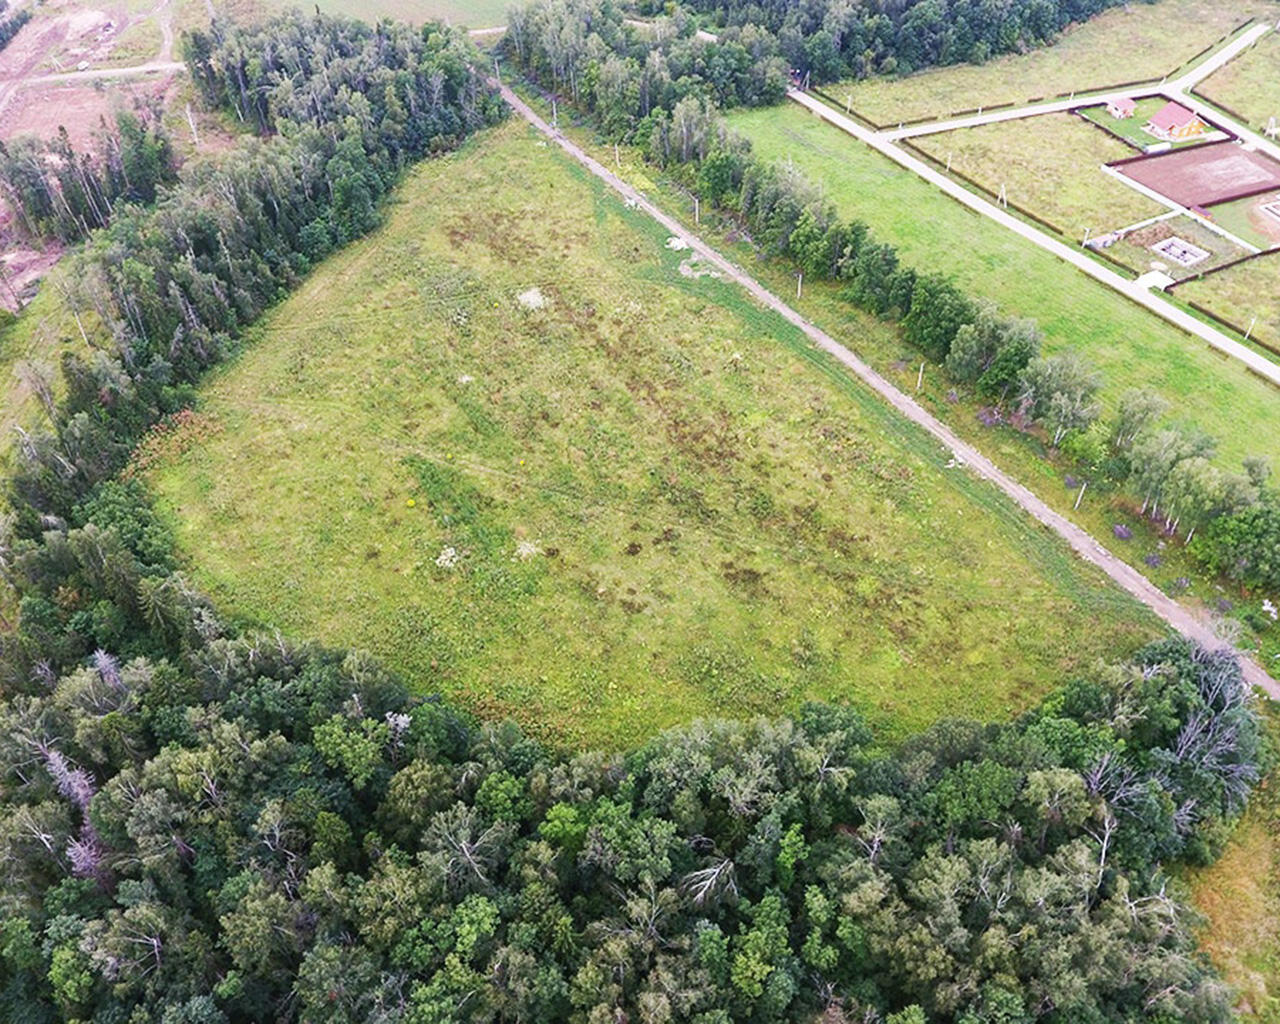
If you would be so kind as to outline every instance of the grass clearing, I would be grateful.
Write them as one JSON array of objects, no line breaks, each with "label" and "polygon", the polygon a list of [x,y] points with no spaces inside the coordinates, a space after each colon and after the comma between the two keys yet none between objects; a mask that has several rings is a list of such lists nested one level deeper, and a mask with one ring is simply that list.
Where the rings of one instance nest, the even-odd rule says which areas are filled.
[{"label": "grass clearing", "polygon": [[1280,123],[1280,76],[1276,73],[1280,64],[1280,33],[1273,31],[1200,84],[1196,91],[1209,100],[1245,119],[1248,126],[1257,131],[1264,131],[1273,117]]},{"label": "grass clearing", "polygon": [[[1190,874],[1191,899],[1206,919],[1200,934],[1201,945],[1239,995],[1239,1009],[1243,1020],[1269,1024],[1280,1021],[1280,776],[1274,771],[1255,792],[1249,807],[1234,831],[1223,855],[1213,866]],[[1273,745],[1280,737],[1274,705],[1268,718]]]},{"label": "grass clearing", "polygon": [[1131,386],[1149,386],[1165,394],[1179,417],[1195,423],[1219,439],[1219,459],[1234,467],[1251,452],[1280,460],[1280,402],[1274,387],[1222,356],[1016,234],[962,206],[909,171],[791,103],[782,107],[733,113],[729,123],[753,141],[755,152],[767,159],[790,160],[812,180],[822,184],[842,215],[864,220],[879,237],[894,244],[911,266],[947,270],[968,292],[994,300],[1008,313],[1036,318],[1045,334],[1048,351],[1073,346],[1105,374],[1104,404]]},{"label": "grass clearing", "polygon": [[1246,330],[1252,325],[1253,335],[1266,344],[1280,348],[1280,252],[1231,267],[1203,278],[1188,281],[1178,287],[1176,295],[1181,299],[1198,303],[1230,322]]},{"label": "grass clearing", "polygon": [[1280,220],[1263,210],[1263,206],[1280,207],[1280,190],[1216,205],[1209,211],[1215,222],[1238,237],[1263,250],[1280,247]]},{"label": "grass clearing", "polygon": [[1275,17],[1280,7],[1255,0],[1227,3],[1216,0],[1162,0],[1158,3],[1136,3],[1113,9],[1064,32],[1055,44],[1020,55],[1004,56],[980,65],[961,65],[925,71],[902,78],[880,78],[834,84],[827,90],[842,102],[851,95],[854,110],[881,124],[927,117],[939,118],[980,105],[1018,103],[1109,87],[1126,81],[1157,80],[1181,66],[1250,16]]},{"label": "grass clearing", "polygon": [[330,260],[256,332],[242,355],[209,383],[199,410],[203,442],[174,446],[149,476],[199,580],[227,611],[290,633],[370,649],[421,689],[441,689],[570,743],[620,746],[696,715],[773,713],[807,698],[850,699],[893,737],[945,715],[1006,716],[1099,655],[1114,656],[1157,632],[1152,619],[987,486],[946,463],[948,455],[811,348],[801,334],[667,247],[663,232],[514,122],[410,176],[384,230]]},{"label": "grass clearing", "polygon": [[952,169],[996,194],[1005,185],[1008,201],[1050,221],[1064,236],[1081,239],[1088,228],[1094,235],[1159,215],[1167,209],[1104,173],[1100,165],[1132,155],[1132,149],[1118,139],[1111,138],[1069,113],[1057,113],[1015,121],[1001,122],[916,138],[915,145],[945,164],[950,155]]}]

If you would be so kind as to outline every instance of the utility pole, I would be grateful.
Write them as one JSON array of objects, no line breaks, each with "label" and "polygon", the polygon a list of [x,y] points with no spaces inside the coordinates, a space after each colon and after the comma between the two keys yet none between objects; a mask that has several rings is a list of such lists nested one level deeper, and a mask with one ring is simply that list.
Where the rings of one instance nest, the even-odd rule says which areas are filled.
[{"label": "utility pole", "polygon": [[700,200],[696,195],[694,196],[695,216],[695,224],[700,226]]},{"label": "utility pole", "polygon": [[1088,485],[1087,479],[1082,485],[1073,508],[1078,510]]},{"label": "utility pole", "polygon": [[919,370],[916,390],[917,394],[922,388],[923,376],[926,364],[923,360]]},{"label": "utility pole", "polygon": [[802,271],[797,274],[797,299],[801,298],[802,290],[803,273]]},{"label": "utility pole", "polygon": [[557,104],[554,95],[552,98],[553,117],[552,124],[553,130],[558,130],[558,117]]}]

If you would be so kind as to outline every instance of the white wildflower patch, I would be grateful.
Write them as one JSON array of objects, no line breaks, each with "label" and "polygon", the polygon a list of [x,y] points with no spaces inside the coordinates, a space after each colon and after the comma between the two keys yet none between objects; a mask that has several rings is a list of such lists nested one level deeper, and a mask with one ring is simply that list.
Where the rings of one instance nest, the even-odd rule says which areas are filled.
[{"label": "white wildflower patch", "polygon": [[1280,620],[1280,611],[1270,599],[1264,599],[1262,603],[1262,611],[1269,615],[1273,621]]},{"label": "white wildflower patch", "polygon": [[665,246],[667,249],[675,251],[682,251],[689,248],[689,243],[685,240],[677,236],[670,236],[666,241]]},{"label": "white wildflower patch", "polygon": [[468,384],[474,381],[474,377],[469,374],[465,373],[458,376],[457,381],[458,384],[463,385]]},{"label": "white wildflower patch", "polygon": [[461,557],[458,551],[453,546],[445,546],[435,560],[435,564],[439,567],[445,569],[452,569],[456,567]]},{"label": "white wildflower patch", "polygon": [[535,286],[517,295],[517,301],[523,309],[531,311],[544,308],[547,303],[546,298],[537,286]]},{"label": "white wildflower patch", "polygon": [[522,540],[517,543],[516,550],[516,557],[522,560],[527,560],[542,554],[540,546],[535,542],[527,540]]}]

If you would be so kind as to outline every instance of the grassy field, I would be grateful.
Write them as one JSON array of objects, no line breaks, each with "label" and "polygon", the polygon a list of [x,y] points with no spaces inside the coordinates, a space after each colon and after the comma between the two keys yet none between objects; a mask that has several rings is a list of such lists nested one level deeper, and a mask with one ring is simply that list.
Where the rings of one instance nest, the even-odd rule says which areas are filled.
[{"label": "grassy field", "polygon": [[[1129,143],[1122,156],[1132,156],[1150,146],[1158,144],[1161,140],[1144,130],[1143,126],[1170,101],[1165,97],[1155,96],[1136,100],[1134,116],[1126,119],[1117,119],[1108,113],[1106,107],[1102,105],[1083,108],[1079,111],[1080,115],[1096,124],[1112,135]],[[1201,144],[1206,137],[1202,136],[1174,143],[1170,148],[1175,149]]]},{"label": "grassy field", "polygon": [[1280,457],[1280,403],[1275,388],[1233,363],[1001,226],[977,215],[893,162],[792,104],[780,107],[734,113],[729,123],[752,140],[756,152],[767,159],[791,159],[810,179],[824,184],[828,195],[844,215],[864,219],[878,236],[898,246],[904,259],[914,266],[949,271],[969,292],[995,300],[1007,312],[1035,318],[1045,332],[1048,350],[1070,346],[1084,353],[1105,375],[1104,403],[1131,386],[1151,386],[1167,396],[1180,417],[1196,423],[1220,440],[1220,458],[1233,466],[1249,453]]},{"label": "grassy field", "polygon": [[1276,73],[1280,64],[1280,34],[1273,31],[1264,37],[1252,48],[1239,56],[1202,83],[1196,91],[1210,100],[1232,110],[1247,119],[1249,126],[1259,131],[1264,130],[1273,116],[1280,122],[1280,76]]},{"label": "grassy field", "polygon": [[[1206,919],[1200,935],[1201,943],[1230,984],[1239,991],[1241,1018],[1261,1024],[1280,1023],[1280,775],[1274,772],[1255,793],[1248,810],[1234,832],[1223,856],[1211,868],[1190,875],[1191,898]],[[1273,744],[1280,740],[1273,705],[1269,723]]]},{"label": "grassy field", "polygon": [[1253,334],[1268,344],[1280,347],[1280,254],[1274,254],[1238,265],[1201,279],[1188,281],[1179,287],[1176,293],[1179,298],[1196,302],[1246,330],[1256,316]]},{"label": "grassy field", "polygon": [[891,735],[902,735],[942,715],[1007,716],[1068,673],[1153,635],[1152,621],[986,486],[947,464],[947,454],[816,354],[796,331],[666,247],[660,228],[620,203],[515,123],[409,177],[385,230],[334,258],[271,316],[241,357],[210,383],[199,409],[197,438],[172,438],[156,451],[150,477],[198,578],[228,611],[288,633],[371,649],[422,689],[441,688],[570,743],[621,745],[696,715],[776,712],[806,698],[850,699]]},{"label": "grassy field", "polygon": [[1210,211],[1215,222],[1242,239],[1251,243],[1261,249],[1268,249],[1280,246],[1280,225],[1258,208],[1263,204],[1280,201],[1280,191],[1262,196],[1250,197],[1213,206]]},{"label": "grassy field", "polygon": [[1132,148],[1067,113],[1061,113],[919,137],[914,144],[945,164],[950,155],[952,169],[996,193],[1005,185],[1009,202],[1030,211],[1056,225],[1063,234],[1080,240],[1088,228],[1094,235],[1159,215],[1165,208],[1102,172],[1100,165],[1132,155]]},{"label": "grassy field", "polygon": [[853,109],[879,123],[943,116],[973,107],[1022,102],[1078,91],[1095,90],[1128,81],[1159,79],[1177,68],[1251,15],[1275,17],[1280,6],[1255,0],[1227,3],[1216,0],[1161,0],[1157,3],[1134,3],[1107,12],[1063,34],[1054,45],[1025,54],[1002,57],[981,65],[962,65],[927,71],[900,79],[882,78],[836,84],[828,90],[842,101],[852,95]]}]

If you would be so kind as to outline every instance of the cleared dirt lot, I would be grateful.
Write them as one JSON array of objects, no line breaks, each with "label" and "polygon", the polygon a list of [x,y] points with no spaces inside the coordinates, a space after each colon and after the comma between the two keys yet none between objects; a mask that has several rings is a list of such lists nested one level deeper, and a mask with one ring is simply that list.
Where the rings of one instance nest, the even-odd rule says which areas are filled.
[{"label": "cleared dirt lot", "polygon": [[1135,160],[1116,166],[1116,170],[1184,206],[1206,206],[1230,201],[1274,187],[1280,189],[1280,163],[1233,142],[1198,147]]}]

